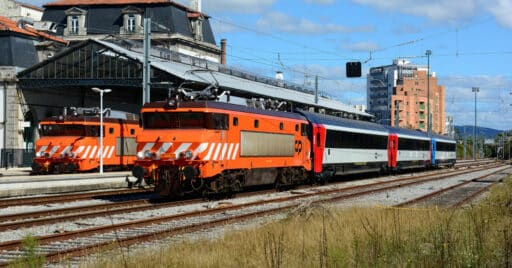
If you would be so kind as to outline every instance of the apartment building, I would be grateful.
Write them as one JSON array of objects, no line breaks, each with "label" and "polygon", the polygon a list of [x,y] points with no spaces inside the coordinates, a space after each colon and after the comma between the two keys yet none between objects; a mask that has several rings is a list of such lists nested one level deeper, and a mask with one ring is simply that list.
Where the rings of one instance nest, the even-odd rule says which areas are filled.
[{"label": "apartment building", "polygon": [[[431,128],[433,133],[441,134],[445,134],[445,87],[438,84],[437,78],[435,72],[429,71],[426,66],[415,65],[406,60],[398,59],[393,61],[392,65],[373,67],[367,76],[367,97],[368,113],[375,115],[377,122],[382,124],[424,131],[428,131],[428,124],[429,120],[428,113],[430,109]],[[427,73],[431,73],[428,78]]]}]

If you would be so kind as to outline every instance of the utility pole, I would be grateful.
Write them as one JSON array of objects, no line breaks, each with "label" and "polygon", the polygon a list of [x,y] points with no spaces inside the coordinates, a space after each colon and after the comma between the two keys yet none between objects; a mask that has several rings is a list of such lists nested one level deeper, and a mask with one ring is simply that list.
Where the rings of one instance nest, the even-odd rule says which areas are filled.
[{"label": "utility pole", "polygon": [[151,18],[145,17],[143,22],[144,24],[144,44],[143,42],[144,49],[144,53],[143,76],[143,91],[142,106],[146,103],[150,102],[150,83],[151,69],[149,57],[150,57],[151,49]]},{"label": "utility pole", "polygon": [[466,145],[467,147],[466,142],[466,127],[464,126],[463,144],[463,154],[464,158],[462,159],[466,160]]},{"label": "utility pole", "polygon": [[479,87],[473,87],[471,91],[475,93],[474,104],[474,119],[473,138],[473,160],[476,160],[476,152],[477,148],[476,143],[476,137],[477,119],[477,94],[479,91]]},{"label": "utility pole", "polygon": [[429,60],[432,53],[432,51],[430,50],[426,50],[427,62],[427,121],[427,132],[429,136],[431,133],[431,124],[430,105],[430,62]]}]

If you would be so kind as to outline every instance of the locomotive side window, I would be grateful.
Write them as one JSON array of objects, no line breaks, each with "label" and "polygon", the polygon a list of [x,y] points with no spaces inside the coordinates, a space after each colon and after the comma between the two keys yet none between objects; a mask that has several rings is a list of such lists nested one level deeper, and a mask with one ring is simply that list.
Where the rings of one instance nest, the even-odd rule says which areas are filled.
[{"label": "locomotive side window", "polygon": [[212,116],[214,123],[214,129],[225,130],[229,129],[228,128],[228,115],[224,114],[220,114],[214,113]]},{"label": "locomotive side window", "polygon": [[114,132],[114,128],[109,128],[109,134],[113,134]]},{"label": "locomotive side window", "polygon": [[238,117],[233,117],[233,126],[238,126]]},{"label": "locomotive side window", "polygon": [[134,135],[135,133],[135,129],[130,129],[130,135]]},{"label": "locomotive side window", "polygon": [[257,120],[254,120],[254,128],[258,128],[259,126],[259,120],[255,119]]},{"label": "locomotive side window", "polygon": [[301,135],[304,136],[308,136],[308,128],[307,124],[302,123],[301,126]]},{"label": "locomotive side window", "polygon": [[283,130],[284,128],[284,123],[282,122],[280,122],[279,127],[280,130]]},{"label": "locomotive side window", "polygon": [[299,129],[299,127],[297,123],[295,126],[295,131],[297,132]]}]

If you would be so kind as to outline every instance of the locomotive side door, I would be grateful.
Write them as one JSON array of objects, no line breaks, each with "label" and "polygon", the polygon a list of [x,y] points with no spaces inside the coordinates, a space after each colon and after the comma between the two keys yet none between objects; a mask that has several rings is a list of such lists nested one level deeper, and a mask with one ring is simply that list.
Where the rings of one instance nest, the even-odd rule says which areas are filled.
[{"label": "locomotive side door", "polygon": [[392,169],[396,168],[397,164],[397,160],[398,142],[398,138],[397,134],[389,134],[388,139],[388,144],[387,148],[388,154],[388,169]]}]

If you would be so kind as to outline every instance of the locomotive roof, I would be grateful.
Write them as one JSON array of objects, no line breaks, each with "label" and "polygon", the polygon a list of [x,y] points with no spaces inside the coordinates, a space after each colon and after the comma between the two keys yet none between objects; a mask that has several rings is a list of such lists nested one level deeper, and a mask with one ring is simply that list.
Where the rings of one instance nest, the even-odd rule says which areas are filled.
[{"label": "locomotive roof", "polygon": [[[71,116],[67,115],[69,116],[54,116],[42,119],[39,123],[54,122],[61,123],[68,122],[66,123],[73,122],[79,123],[94,122],[100,122],[100,117],[98,116]],[[125,119],[117,118],[104,117],[103,119],[104,123],[114,123],[123,122],[127,123],[138,124],[138,120],[129,120]]]},{"label": "locomotive roof", "polygon": [[383,132],[387,133],[387,129],[382,126],[382,125],[370,122],[343,118],[329,115],[315,113],[303,111],[298,111],[299,113],[304,115],[310,122],[318,124],[324,124],[357,129],[369,130],[374,131]]},{"label": "locomotive roof", "polygon": [[[255,114],[265,115],[269,116],[282,117],[292,119],[301,120],[305,120],[305,118],[299,114],[295,113],[278,111],[266,110],[249,107],[240,105],[222,102],[208,101],[197,101],[195,102],[179,102],[179,108],[200,108],[209,109],[207,108],[225,110]],[[166,108],[167,102],[160,101],[158,102],[146,103],[143,107],[143,109],[148,108]],[[175,111],[171,108],[168,108],[169,111]]]}]

